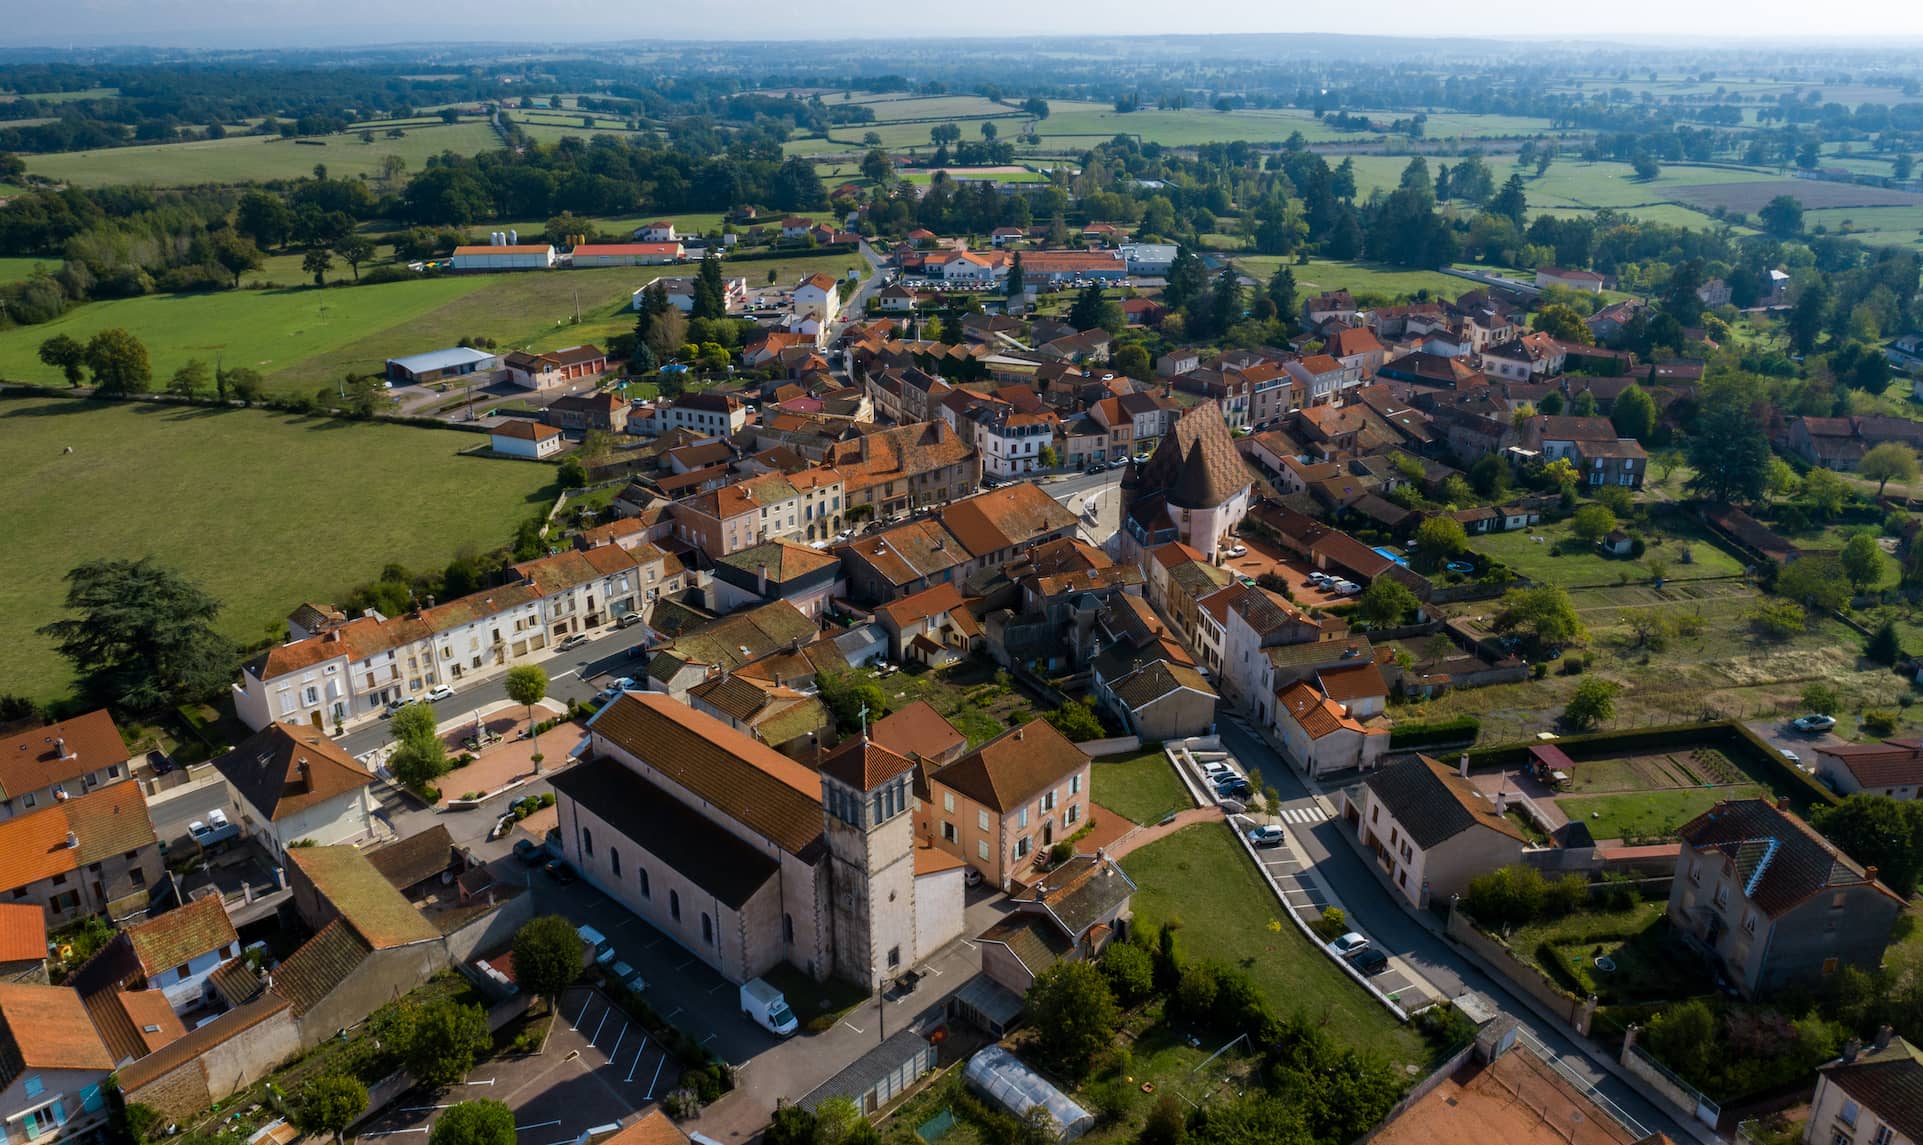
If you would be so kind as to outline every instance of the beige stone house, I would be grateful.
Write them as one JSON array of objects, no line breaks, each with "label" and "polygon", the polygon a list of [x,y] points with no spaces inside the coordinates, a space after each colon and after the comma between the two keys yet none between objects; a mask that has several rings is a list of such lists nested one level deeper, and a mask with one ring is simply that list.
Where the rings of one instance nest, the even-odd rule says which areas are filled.
[{"label": "beige stone house", "polygon": [[1376,770],[1364,782],[1359,806],[1345,794],[1345,815],[1397,890],[1413,905],[1425,908],[1432,899],[1462,893],[1474,876],[1519,862],[1524,842],[1520,828],[1506,818],[1498,804],[1482,795],[1471,781],[1430,757],[1420,755]]},{"label": "beige stone house", "polygon": [[1006,732],[926,777],[928,791],[919,812],[917,834],[975,867],[989,884],[1005,888],[1028,871],[1037,855],[1081,828],[1091,799],[1089,757],[1042,719]]}]

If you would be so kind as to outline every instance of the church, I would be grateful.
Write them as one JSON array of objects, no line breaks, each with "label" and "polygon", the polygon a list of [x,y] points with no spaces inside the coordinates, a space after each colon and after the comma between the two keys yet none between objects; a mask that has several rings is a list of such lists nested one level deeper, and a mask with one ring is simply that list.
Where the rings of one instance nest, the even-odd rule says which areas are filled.
[{"label": "church", "polygon": [[1249,510],[1254,480],[1240,455],[1231,432],[1215,402],[1203,402],[1178,417],[1146,465],[1130,465],[1121,484],[1123,503],[1120,560],[1140,565],[1145,552],[1171,542],[1181,542],[1209,558]]},{"label": "church", "polygon": [[663,694],[628,692],[606,706],[589,723],[590,740],[583,762],[553,777],[564,855],[581,876],[735,983],[759,977],[785,960],[818,980],[834,976],[871,988],[917,964],[963,934],[964,865],[946,852],[917,845],[913,825],[913,762],[861,735],[825,752],[813,769]]}]

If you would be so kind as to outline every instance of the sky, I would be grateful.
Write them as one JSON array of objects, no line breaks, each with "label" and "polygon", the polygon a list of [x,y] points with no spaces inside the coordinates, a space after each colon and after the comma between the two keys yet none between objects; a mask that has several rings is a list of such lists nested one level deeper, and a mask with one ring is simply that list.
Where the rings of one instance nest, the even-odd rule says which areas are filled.
[{"label": "sky", "polygon": [[1828,4],[1799,0],[1622,0],[1517,6],[1467,0],[1371,0],[1361,21],[1356,7],[1299,0],[1090,0],[981,0],[959,5],[912,0],[844,0],[811,9],[783,0],[216,0],[12,0],[0,29],[0,46],[139,45],[207,48],[341,46],[404,42],[540,40],[547,43],[657,39],[907,38],[946,35],[1002,35],[1319,32],[1514,37],[1626,38],[1730,36],[1805,39],[1862,38],[1888,45],[1893,37],[1923,37],[1923,0],[1851,0]]}]

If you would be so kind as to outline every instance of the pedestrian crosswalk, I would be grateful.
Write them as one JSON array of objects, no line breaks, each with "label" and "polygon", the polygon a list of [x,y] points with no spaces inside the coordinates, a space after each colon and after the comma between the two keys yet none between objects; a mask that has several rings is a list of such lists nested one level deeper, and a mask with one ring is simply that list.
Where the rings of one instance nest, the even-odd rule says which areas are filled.
[{"label": "pedestrian crosswalk", "polygon": [[1325,821],[1327,817],[1320,807],[1313,805],[1299,807],[1284,808],[1278,814],[1285,822],[1300,825],[1311,825]]}]

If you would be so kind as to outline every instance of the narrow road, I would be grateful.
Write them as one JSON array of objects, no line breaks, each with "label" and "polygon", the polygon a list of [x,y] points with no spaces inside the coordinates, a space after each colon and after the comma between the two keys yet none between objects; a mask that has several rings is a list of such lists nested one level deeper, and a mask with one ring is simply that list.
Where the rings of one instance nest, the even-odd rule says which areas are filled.
[{"label": "narrow road", "polygon": [[[1390,895],[1349,842],[1337,834],[1347,829],[1335,820],[1300,822],[1310,816],[1290,817],[1289,832],[1318,878],[1364,922],[1373,941],[1406,962],[1448,996],[1470,989],[1489,997],[1575,1072],[1652,1132],[1665,1132],[1678,1142],[1692,1139],[1665,1110],[1661,1109],[1591,1059],[1591,1048],[1579,1043],[1559,1026],[1541,1020],[1500,981],[1483,973],[1447,941],[1406,914],[1402,904]],[[1225,747],[1247,766],[1259,767],[1266,783],[1276,788],[1285,808],[1309,804],[1316,795],[1291,766],[1225,709],[1218,724]]]}]

